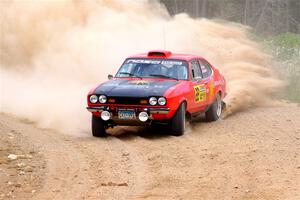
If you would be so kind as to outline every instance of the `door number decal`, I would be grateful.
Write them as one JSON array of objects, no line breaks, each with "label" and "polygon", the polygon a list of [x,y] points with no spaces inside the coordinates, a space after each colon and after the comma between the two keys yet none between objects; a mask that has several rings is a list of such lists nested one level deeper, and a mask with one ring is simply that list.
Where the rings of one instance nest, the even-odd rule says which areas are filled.
[{"label": "door number decal", "polygon": [[196,85],[198,86],[194,86],[195,96],[195,102],[199,102],[207,100],[206,99],[206,90],[205,85]]}]

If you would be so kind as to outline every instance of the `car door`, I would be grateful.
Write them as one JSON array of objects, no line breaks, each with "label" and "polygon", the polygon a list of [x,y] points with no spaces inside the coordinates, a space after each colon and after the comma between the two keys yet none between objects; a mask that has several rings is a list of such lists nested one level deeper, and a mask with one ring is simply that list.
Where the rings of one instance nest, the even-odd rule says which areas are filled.
[{"label": "car door", "polygon": [[206,98],[207,92],[206,94],[207,87],[205,83],[203,82],[203,78],[201,70],[199,61],[197,60],[193,60],[190,62],[191,70],[191,88],[192,86],[191,90],[193,91],[193,94],[191,98],[192,109],[190,110],[193,112],[197,112],[204,108],[207,104],[206,102]]},{"label": "car door", "polygon": [[200,67],[202,75],[202,84],[205,84],[206,88],[205,102],[203,102],[207,105],[210,105],[214,100],[214,80],[212,74],[212,69],[210,65],[206,60],[202,59],[199,60],[200,66]]}]

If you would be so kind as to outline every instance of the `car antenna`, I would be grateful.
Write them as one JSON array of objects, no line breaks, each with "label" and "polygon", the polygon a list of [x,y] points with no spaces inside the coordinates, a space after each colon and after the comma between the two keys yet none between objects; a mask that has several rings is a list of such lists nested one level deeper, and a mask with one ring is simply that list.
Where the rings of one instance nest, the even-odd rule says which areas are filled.
[{"label": "car antenna", "polygon": [[163,25],[163,47],[165,51],[166,49],[166,36],[165,23]]}]

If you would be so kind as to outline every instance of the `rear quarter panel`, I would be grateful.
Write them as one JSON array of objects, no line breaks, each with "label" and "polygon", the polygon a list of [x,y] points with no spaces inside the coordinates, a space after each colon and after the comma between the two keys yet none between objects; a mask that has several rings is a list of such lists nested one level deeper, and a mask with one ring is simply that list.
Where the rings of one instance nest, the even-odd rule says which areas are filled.
[{"label": "rear quarter panel", "polygon": [[226,82],[223,76],[219,71],[218,69],[214,68],[213,81],[214,93],[214,97],[215,97],[217,93],[221,93],[221,99],[224,99],[226,95]]}]

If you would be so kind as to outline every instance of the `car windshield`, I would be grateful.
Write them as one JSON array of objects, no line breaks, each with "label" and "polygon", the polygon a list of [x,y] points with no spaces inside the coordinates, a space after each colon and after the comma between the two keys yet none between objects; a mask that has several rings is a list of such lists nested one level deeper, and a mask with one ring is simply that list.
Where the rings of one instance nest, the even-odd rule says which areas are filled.
[{"label": "car windshield", "polygon": [[187,80],[188,78],[188,66],[187,62],[182,60],[164,59],[147,59],[132,58],[125,60],[125,61],[121,67],[116,75],[116,77],[128,77],[151,78],[162,78],[182,80]]}]

